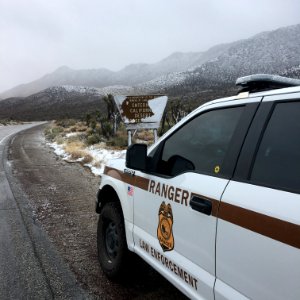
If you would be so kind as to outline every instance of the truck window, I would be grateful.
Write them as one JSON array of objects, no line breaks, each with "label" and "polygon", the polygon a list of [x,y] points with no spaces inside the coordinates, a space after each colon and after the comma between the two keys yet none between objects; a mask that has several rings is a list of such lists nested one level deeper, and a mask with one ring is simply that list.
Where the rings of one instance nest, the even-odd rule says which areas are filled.
[{"label": "truck window", "polygon": [[250,178],[250,180],[258,184],[274,187],[280,189],[284,189],[292,191],[300,192],[300,141],[299,137],[300,131],[300,102],[288,102],[284,103],[278,103],[275,107],[269,122],[266,128],[257,153]]},{"label": "truck window", "polygon": [[165,142],[161,157],[157,167],[157,172],[165,175],[174,176],[186,171],[190,170],[201,173],[217,176],[222,174],[222,166],[233,135],[245,107],[237,107],[212,110],[199,115],[184,125],[168,138]]}]

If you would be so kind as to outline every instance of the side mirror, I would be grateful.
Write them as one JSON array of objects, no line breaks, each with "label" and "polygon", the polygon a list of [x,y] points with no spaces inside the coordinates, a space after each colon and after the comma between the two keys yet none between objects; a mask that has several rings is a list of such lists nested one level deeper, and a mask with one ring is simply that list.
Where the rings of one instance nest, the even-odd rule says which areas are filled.
[{"label": "side mirror", "polygon": [[147,145],[143,144],[133,144],[128,147],[126,154],[126,167],[136,170],[144,171],[146,170],[147,152]]}]

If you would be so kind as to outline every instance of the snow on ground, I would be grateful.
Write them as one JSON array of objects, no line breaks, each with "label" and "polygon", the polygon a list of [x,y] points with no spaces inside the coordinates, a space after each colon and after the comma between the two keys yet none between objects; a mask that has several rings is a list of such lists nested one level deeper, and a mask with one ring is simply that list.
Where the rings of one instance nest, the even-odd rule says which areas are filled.
[{"label": "snow on ground", "polygon": [[67,159],[68,157],[67,153],[64,151],[63,146],[56,143],[47,143],[50,147],[54,149],[54,153],[59,156],[63,158],[63,159]]},{"label": "snow on ground", "polygon": [[[88,164],[84,164],[84,166],[89,167],[94,175],[99,176],[103,175],[105,165],[107,164],[109,160],[113,159],[120,158],[120,157],[125,158],[125,156],[126,150],[114,150],[110,149],[100,148],[96,146],[91,146],[84,149],[85,152],[89,154],[93,157],[93,161],[92,162]],[[48,143],[49,146],[54,149],[54,153],[59,156],[63,159],[69,162],[81,162],[84,158],[80,158],[76,160],[71,159],[71,158],[70,154],[66,153],[64,149],[64,144],[50,143]]]},{"label": "snow on ground", "polygon": [[66,136],[68,139],[70,137],[77,136],[81,133],[79,132],[70,132],[72,133],[67,133]]},{"label": "snow on ground", "polygon": [[93,166],[93,161],[92,164],[86,164],[86,166],[90,167],[92,172],[96,175],[100,175],[103,174],[105,165],[106,165],[109,160],[119,158],[125,158],[125,156],[126,150],[116,150],[100,148],[100,149],[93,146],[87,148],[87,152],[94,158],[94,162],[100,162],[100,167],[97,167]]}]

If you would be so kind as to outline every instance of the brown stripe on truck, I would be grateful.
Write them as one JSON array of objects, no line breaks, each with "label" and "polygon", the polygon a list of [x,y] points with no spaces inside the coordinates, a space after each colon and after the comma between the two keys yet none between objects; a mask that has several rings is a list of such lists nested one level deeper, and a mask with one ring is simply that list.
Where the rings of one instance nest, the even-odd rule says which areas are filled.
[{"label": "brown stripe on truck", "polygon": [[[300,225],[292,223],[266,215],[231,204],[213,199],[206,198],[212,202],[212,216],[217,217],[223,220],[257,233],[294,247],[300,249]],[[139,176],[133,176],[116,169],[108,167],[105,167],[104,173],[114,178],[122,181],[128,184],[133,185],[146,191],[148,191],[149,179]]]},{"label": "brown stripe on truck", "polygon": [[133,185],[137,187],[147,191],[148,189],[149,181],[150,180],[140,176],[133,176],[127,173],[125,173],[117,169],[109,167],[106,166],[104,170],[104,174],[131,185]]},{"label": "brown stripe on truck", "polygon": [[263,214],[224,202],[221,202],[220,205],[218,217],[221,219],[239,226],[260,234],[281,242],[300,249],[300,226],[296,224],[292,223]]}]

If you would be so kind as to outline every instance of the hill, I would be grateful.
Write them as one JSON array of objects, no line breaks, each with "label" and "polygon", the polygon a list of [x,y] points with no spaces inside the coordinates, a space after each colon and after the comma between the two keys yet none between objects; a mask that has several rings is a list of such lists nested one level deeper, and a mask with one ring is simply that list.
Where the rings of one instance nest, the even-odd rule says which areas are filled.
[{"label": "hill", "polygon": [[95,109],[100,109],[104,106],[100,98],[107,93],[118,94],[140,94],[156,93],[167,94],[171,100],[175,99],[188,102],[192,108],[211,99],[234,94],[237,90],[234,84],[238,77],[256,73],[267,73],[300,78],[300,24],[261,33],[250,38],[227,44],[218,45],[204,52],[186,53],[175,53],[155,64],[132,64],[117,72],[113,72],[105,69],[85,70],[73,70],[67,67],[60,68],[53,73],[49,74],[34,82],[17,87],[1,95],[3,97],[9,95],[14,97],[0,101],[0,118],[11,117],[18,119],[33,120],[60,118],[64,115],[77,117]]}]

